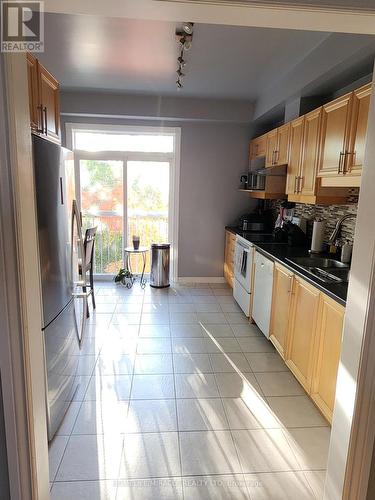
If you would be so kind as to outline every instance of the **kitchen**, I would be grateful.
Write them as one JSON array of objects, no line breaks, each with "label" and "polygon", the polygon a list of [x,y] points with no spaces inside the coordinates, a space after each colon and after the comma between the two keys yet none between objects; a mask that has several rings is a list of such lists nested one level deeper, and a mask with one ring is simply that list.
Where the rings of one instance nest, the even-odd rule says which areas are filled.
[{"label": "kitchen", "polygon": [[[226,281],[233,287],[234,297],[247,317],[254,320],[265,336],[269,338],[303,387],[316,403],[325,417],[331,422],[339,357],[345,302],[350,271],[350,264],[358,191],[363,160],[371,86],[367,84],[268,133],[250,141],[250,174],[244,177],[245,184],[240,191],[261,200],[274,200],[280,198],[283,188],[287,202],[279,201],[280,211],[272,234],[269,221],[272,204],[268,201],[268,210],[262,210],[265,202],[260,201],[259,210],[263,215],[251,214],[241,220],[242,227],[226,227],[225,270]],[[348,229],[352,241],[340,239],[343,223],[351,222]],[[258,188],[248,187],[247,178],[257,179]],[[325,216],[329,218],[330,226],[326,228]],[[305,324],[303,319],[308,316],[311,323]],[[307,234],[307,221],[310,227],[310,239]],[[269,184],[276,179],[278,184],[274,193],[275,184]],[[328,330],[331,337],[328,345],[327,334]],[[288,165],[282,172],[281,165]]]},{"label": "kitchen", "polygon": [[[189,76],[183,81],[188,93],[175,97],[122,94],[112,79],[112,93],[100,91],[104,86],[99,73],[93,89],[86,81],[75,82],[72,61],[56,58],[56,47],[68,43],[58,39],[45,54],[28,55],[30,95],[35,95],[32,80],[35,69],[44,85],[41,111],[30,103],[33,134],[72,147],[70,130],[77,131],[83,122],[92,134],[101,122],[115,134],[122,127],[142,127],[146,120],[160,130],[181,128],[181,159],[179,191],[175,190],[179,229],[174,244],[178,250],[177,279],[168,293],[153,293],[151,289],[126,291],[107,281],[96,281],[97,310],[90,309],[87,334],[83,340],[81,377],[89,384],[69,408],[67,418],[51,443],[51,498],[71,498],[79,494],[100,498],[121,498],[136,492],[128,479],[158,479],[158,485],[147,484],[143,493],[149,497],[209,498],[221,493],[226,498],[256,498],[263,493],[269,498],[298,498],[290,492],[297,488],[299,498],[322,498],[350,271],[350,255],[353,242],[371,91],[370,55],[361,68],[348,62],[345,71],[324,86],[325,74],[316,85],[316,94],[282,106],[274,115],[265,113],[263,119],[248,120],[248,104],[218,97],[214,100],[189,96]],[[74,26],[73,20],[47,14],[46,30],[63,36],[62,26]],[[196,24],[189,57],[193,72],[194,48],[207,28]],[[261,434],[261,430],[286,451],[271,459],[276,450]],[[125,436],[122,451],[111,440],[116,435]],[[99,385],[117,377],[117,383],[98,392]],[[127,443],[140,456],[138,465],[126,448]],[[138,363],[153,356],[153,367],[143,367]],[[253,456],[253,447],[266,447],[262,456]],[[158,426],[148,423],[150,410],[154,411]],[[92,20],[80,18],[88,31]],[[221,37],[236,34],[221,28]],[[206,453],[199,451],[199,440],[205,443]],[[86,463],[90,453],[99,463]],[[237,225],[240,214],[251,215],[241,219],[242,228]],[[131,382],[128,390],[124,380],[129,374]],[[157,464],[156,457],[164,452],[166,456]],[[160,479],[168,478],[173,484],[161,484]],[[297,44],[290,33],[290,46]],[[210,483],[199,484],[201,476]]]}]

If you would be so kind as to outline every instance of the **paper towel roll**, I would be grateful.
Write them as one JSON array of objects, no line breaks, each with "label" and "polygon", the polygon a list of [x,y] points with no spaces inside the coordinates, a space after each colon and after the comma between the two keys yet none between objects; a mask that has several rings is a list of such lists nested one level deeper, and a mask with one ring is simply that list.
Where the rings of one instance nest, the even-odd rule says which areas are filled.
[{"label": "paper towel roll", "polygon": [[323,248],[324,239],[324,235],[326,222],[325,220],[316,220],[313,224],[313,229],[311,247],[311,252],[316,253],[322,252]]}]

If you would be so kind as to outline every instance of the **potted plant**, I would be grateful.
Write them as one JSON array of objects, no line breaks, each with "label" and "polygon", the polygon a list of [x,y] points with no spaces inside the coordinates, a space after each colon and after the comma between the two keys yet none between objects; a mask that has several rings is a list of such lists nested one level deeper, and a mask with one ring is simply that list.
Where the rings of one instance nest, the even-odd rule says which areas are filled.
[{"label": "potted plant", "polygon": [[118,273],[114,278],[115,283],[120,283],[124,285],[129,289],[132,285],[133,280],[132,282],[133,277],[131,272],[126,268],[121,268]]}]

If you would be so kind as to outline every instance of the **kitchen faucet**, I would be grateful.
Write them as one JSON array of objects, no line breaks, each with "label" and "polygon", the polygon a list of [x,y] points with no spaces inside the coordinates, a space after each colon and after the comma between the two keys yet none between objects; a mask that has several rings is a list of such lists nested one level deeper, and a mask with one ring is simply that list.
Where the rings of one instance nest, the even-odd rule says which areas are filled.
[{"label": "kitchen faucet", "polygon": [[349,218],[354,217],[356,217],[356,214],[347,214],[343,216],[342,216],[337,222],[335,227],[328,241],[329,244],[332,245],[334,244],[336,240],[341,229],[341,227],[344,221]]}]

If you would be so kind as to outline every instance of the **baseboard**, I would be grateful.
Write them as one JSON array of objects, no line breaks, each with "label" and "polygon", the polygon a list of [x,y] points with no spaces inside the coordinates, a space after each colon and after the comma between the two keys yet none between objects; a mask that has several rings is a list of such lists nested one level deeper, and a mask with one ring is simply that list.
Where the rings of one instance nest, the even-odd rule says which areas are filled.
[{"label": "baseboard", "polygon": [[178,279],[178,283],[226,283],[226,281],[224,277],[179,277]]}]

